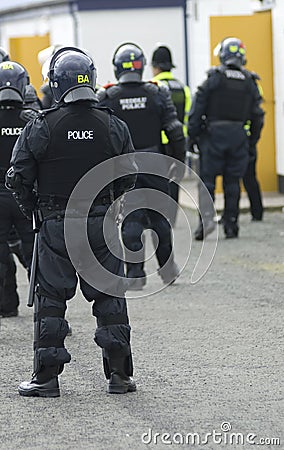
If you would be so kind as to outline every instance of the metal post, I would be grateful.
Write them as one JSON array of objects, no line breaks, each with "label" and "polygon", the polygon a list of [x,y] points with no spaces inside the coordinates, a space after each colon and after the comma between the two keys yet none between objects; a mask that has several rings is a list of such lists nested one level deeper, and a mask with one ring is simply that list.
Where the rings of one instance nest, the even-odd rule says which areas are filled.
[{"label": "metal post", "polygon": [[188,18],[187,9],[187,0],[184,0],[183,10],[184,28],[184,37],[185,57],[185,73],[186,85],[190,85],[189,65],[189,58],[188,39],[187,19]]}]

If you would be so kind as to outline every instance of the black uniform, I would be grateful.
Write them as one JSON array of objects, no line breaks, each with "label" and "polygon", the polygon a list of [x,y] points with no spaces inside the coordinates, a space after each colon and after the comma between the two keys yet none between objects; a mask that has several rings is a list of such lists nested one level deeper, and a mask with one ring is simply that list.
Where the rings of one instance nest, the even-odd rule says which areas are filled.
[{"label": "black uniform", "polygon": [[[162,153],[161,146],[161,130],[165,131],[173,149],[173,157],[183,161],[185,150],[185,141],[182,128],[182,124],[178,121],[176,111],[171,99],[170,92],[166,86],[150,82],[138,81],[134,82],[125,82],[107,86],[103,89],[99,90],[97,94],[101,105],[108,106],[114,110],[115,114],[128,124],[136,152],[149,152],[149,168],[151,168],[151,153]],[[159,273],[165,283],[172,279],[176,267],[173,261],[171,229],[169,222],[163,215],[152,209],[143,208],[130,213],[123,222],[122,229],[122,235],[125,246],[133,252],[142,251],[141,237],[144,229],[149,228],[158,234],[159,242],[156,251],[156,255],[159,266]],[[136,184],[137,206],[141,198],[140,188],[147,188],[157,190],[169,195],[169,184],[167,179],[153,175],[142,174],[143,170],[137,157],[139,172]],[[143,255],[139,254],[143,262],[135,263],[127,263],[127,276],[131,278],[143,278],[142,286],[145,282],[144,262]],[[160,205],[166,217],[168,216],[168,204],[166,200],[164,205]],[[143,195],[146,204],[151,208],[151,196]],[[162,269],[168,260],[168,272]],[[130,202],[136,203],[135,199]]]},{"label": "black uniform", "polygon": [[[14,259],[14,255],[16,255],[18,259],[25,269],[28,269],[28,263],[25,259],[22,247],[22,243],[14,226],[9,235],[9,239],[8,243],[10,251],[4,284],[4,287],[2,295],[2,304],[6,306],[2,310],[2,315],[7,317],[16,315],[18,311],[17,310],[19,303],[19,297],[17,291],[17,285],[16,274],[17,268]],[[26,123],[35,116],[35,110],[38,110],[42,108],[41,102],[37,95],[35,88],[30,84],[28,84],[25,89],[25,95],[24,97],[25,107],[30,109],[26,109],[21,113]]]},{"label": "black uniform", "polygon": [[10,165],[10,160],[14,144],[24,128],[28,120],[36,115],[35,111],[25,109],[20,103],[12,106],[0,106],[0,188],[0,314],[6,316],[17,315],[19,302],[19,298],[16,289],[16,281],[15,277],[16,269],[15,263],[10,252],[8,241],[11,237],[10,233],[14,225],[19,237],[22,241],[23,256],[25,260],[25,265],[28,267],[31,261],[34,234],[32,228],[32,222],[24,217],[11,193],[5,187],[5,174]]},{"label": "black uniform", "polygon": [[[207,79],[199,88],[194,98],[189,117],[188,131],[191,141],[197,141],[200,152],[201,163],[200,168],[200,176],[214,201],[215,181],[217,175],[222,175],[225,200],[224,221],[224,230],[227,237],[235,237],[238,233],[237,221],[239,212],[239,204],[240,192],[239,181],[246,172],[249,160],[249,151],[258,141],[263,124],[264,113],[260,106],[262,101],[256,82],[256,75],[242,68],[222,65],[209,70]],[[200,208],[202,217],[208,221],[213,218],[213,210],[200,202]],[[250,120],[250,132],[249,137],[245,129],[245,125]]]},{"label": "black uniform", "polygon": [[[57,367],[56,373],[61,373],[64,364],[70,361],[70,355],[64,346],[64,340],[68,331],[68,325],[65,319],[66,302],[75,295],[77,280],[76,271],[67,252],[64,237],[64,214],[68,198],[73,189],[82,176],[96,165],[117,155],[132,153],[133,147],[127,126],[105,109],[99,109],[94,101],[78,101],[43,112],[38,118],[28,124],[15,146],[11,162],[15,176],[20,175],[22,184],[29,194],[24,202],[27,208],[33,204],[32,189],[37,181],[37,197],[43,220],[39,234],[38,249],[37,289],[38,305],[35,319],[38,332],[35,336],[35,373]],[[97,318],[97,328],[94,341],[103,349],[105,374],[109,379],[110,373],[108,358],[113,355],[125,359],[125,367],[128,375],[132,375],[132,362],[130,346],[130,329],[123,287],[117,287],[117,296],[108,295],[94,288],[79,275],[81,292],[89,302],[94,301],[93,313]],[[132,174],[121,179],[118,184],[106,188],[93,203],[88,220],[88,237],[92,250],[103,266],[113,273],[123,277],[123,262],[112,254],[106,245],[103,233],[103,222],[105,213],[116,195],[116,189],[119,194],[131,188],[134,184],[136,176]],[[112,230],[115,248],[119,253],[119,242],[117,226],[113,218]],[[136,169],[130,154],[128,162],[130,169]],[[80,239],[78,234],[77,246]]]}]

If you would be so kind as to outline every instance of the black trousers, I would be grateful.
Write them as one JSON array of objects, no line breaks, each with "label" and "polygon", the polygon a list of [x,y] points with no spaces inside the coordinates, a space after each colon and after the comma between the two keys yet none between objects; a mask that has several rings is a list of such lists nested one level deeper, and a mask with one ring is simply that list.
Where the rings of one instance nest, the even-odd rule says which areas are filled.
[{"label": "black trousers", "polygon": [[[0,192],[0,311],[7,312],[15,310],[18,305],[18,297],[16,292],[15,267],[15,263],[11,258],[8,242],[10,236],[10,232],[13,226],[14,226],[22,243],[22,248],[24,256],[28,266],[30,265],[32,256],[34,233],[32,227],[32,222],[25,218],[18,206],[11,193],[5,189],[1,189]],[[9,296],[5,295],[5,290],[11,294],[11,302],[9,305]]]},{"label": "black trousers", "polygon": [[[248,166],[249,156],[249,146],[246,134],[241,124],[232,122],[227,124],[211,123],[207,130],[201,138],[199,143],[200,153],[200,177],[208,190],[214,202],[215,192],[215,180],[218,175],[222,175],[225,205],[224,210],[224,223],[228,223],[237,221],[239,213],[240,185],[239,184],[240,180],[244,175]],[[207,213],[200,207],[202,216],[205,217]],[[203,203],[201,198],[200,204]]]},{"label": "black trousers", "polygon": [[[99,262],[108,272],[117,276],[119,281],[115,281],[109,294],[108,290],[109,286],[106,286],[106,292],[103,292],[94,270],[92,285],[84,279],[84,263],[88,264],[80,250],[82,239],[81,222],[77,219],[72,219],[75,227],[75,234],[72,238],[74,245],[73,251],[77,252],[78,266],[74,267],[71,261],[65,244],[63,219],[44,220],[39,233],[38,247],[37,294],[37,309],[35,317],[35,340],[34,344],[35,356],[35,373],[47,366],[61,366],[70,361],[71,357],[63,344],[68,331],[68,325],[65,319],[66,302],[75,296],[78,279],[81,291],[87,301],[93,302],[93,314],[97,319],[97,326],[94,339],[98,346],[102,348],[104,358],[118,357],[125,358],[128,375],[132,375],[132,364],[130,344],[130,328],[125,297],[123,261],[112,253],[106,244],[103,229],[104,216],[97,216],[88,218],[88,237],[91,249]],[[112,243],[116,255],[121,253],[118,230],[115,220],[108,230],[108,237]],[[85,267],[88,274],[92,273],[92,267]],[[117,294],[115,294],[115,282],[117,282]],[[104,368],[108,366],[104,361]],[[99,284],[99,290],[95,285]]]},{"label": "black trousers", "polygon": [[144,262],[145,258],[144,251],[142,234],[145,229],[150,229],[158,236],[158,243],[153,239],[154,246],[156,247],[156,257],[160,268],[162,268],[172,256],[172,235],[170,223],[164,216],[154,210],[146,209],[140,209],[128,215],[124,221],[122,227],[122,235],[127,259],[127,249],[137,253],[136,254],[141,262],[137,263],[129,262],[126,264],[127,268],[127,276],[132,277],[145,277],[144,266]]},{"label": "black trousers", "polygon": [[262,198],[259,184],[256,175],[256,158],[250,160],[245,174],[243,178],[243,184],[248,195],[250,203],[250,209],[252,217],[257,220],[261,220],[263,215],[263,209]]}]

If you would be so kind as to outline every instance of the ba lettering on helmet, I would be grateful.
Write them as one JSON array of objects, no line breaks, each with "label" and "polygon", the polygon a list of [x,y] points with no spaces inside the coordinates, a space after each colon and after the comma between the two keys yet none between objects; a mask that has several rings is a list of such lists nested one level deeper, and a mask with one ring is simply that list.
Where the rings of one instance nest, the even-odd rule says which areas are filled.
[{"label": "ba lettering on helmet", "polygon": [[3,71],[4,70],[12,70],[14,69],[14,65],[12,63],[8,62],[7,63],[3,63],[1,67]]},{"label": "ba lettering on helmet", "polygon": [[54,53],[50,62],[48,76],[49,80],[49,84],[55,100],[57,104],[61,101],[67,102],[71,102],[88,99],[91,100],[95,99],[96,71],[92,58],[84,51],[76,47],[62,47]]},{"label": "ba lettering on helmet", "polygon": [[94,130],[68,130],[67,135],[68,140],[93,140],[94,138]]},{"label": "ba lettering on helmet", "polygon": [[77,79],[78,83],[79,84],[86,83],[90,83],[90,81],[88,75],[78,75]]}]

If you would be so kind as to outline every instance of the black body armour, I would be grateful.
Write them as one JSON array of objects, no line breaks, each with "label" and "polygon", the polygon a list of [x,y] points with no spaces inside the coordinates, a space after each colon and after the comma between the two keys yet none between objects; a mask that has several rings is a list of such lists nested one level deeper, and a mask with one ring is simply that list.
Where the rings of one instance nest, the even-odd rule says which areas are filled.
[{"label": "black body armour", "polygon": [[21,134],[26,122],[20,118],[20,114],[23,108],[11,107],[0,107],[0,169],[0,182],[2,185],[5,181],[5,172],[9,169],[12,152],[15,143],[20,134]]},{"label": "black body armour", "polygon": [[116,91],[114,96],[108,96],[111,100],[111,108],[113,108],[116,116],[126,122],[129,128],[135,149],[139,150],[157,146],[160,147],[161,140],[160,135],[161,126],[160,109],[154,99],[157,94],[158,87],[152,83],[127,83],[119,84],[115,86]]},{"label": "black body armour", "polygon": [[185,99],[185,95],[184,88],[180,81],[175,79],[167,79],[161,81],[165,81],[168,85],[171,95],[172,100],[176,108],[177,112],[178,119],[182,124],[184,121]]},{"label": "black body armour", "polygon": [[[115,156],[110,137],[109,113],[92,107],[87,108],[78,104],[70,104],[68,106],[46,113],[46,120],[48,124],[50,132],[50,139],[48,147],[43,158],[38,161],[38,191],[40,196],[55,196],[65,198],[69,197],[73,189],[82,176],[95,166],[108,159]],[[104,196],[108,192],[110,190],[105,190]]]},{"label": "black body armour", "polygon": [[243,71],[238,70],[234,68],[221,68],[216,70],[216,71],[212,76],[217,76],[221,78],[220,82],[217,88],[210,94],[206,114],[208,121],[220,121],[224,120],[229,121],[234,121],[245,122],[249,119],[252,104],[251,85],[251,80],[248,74]]}]

